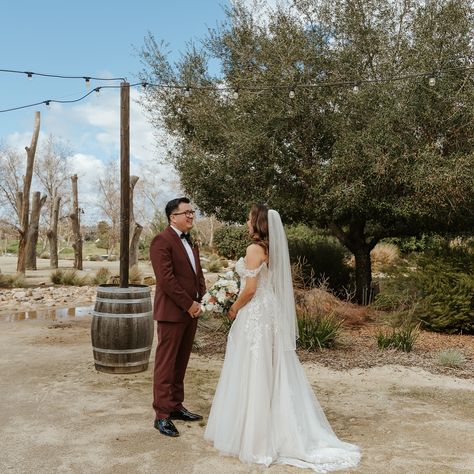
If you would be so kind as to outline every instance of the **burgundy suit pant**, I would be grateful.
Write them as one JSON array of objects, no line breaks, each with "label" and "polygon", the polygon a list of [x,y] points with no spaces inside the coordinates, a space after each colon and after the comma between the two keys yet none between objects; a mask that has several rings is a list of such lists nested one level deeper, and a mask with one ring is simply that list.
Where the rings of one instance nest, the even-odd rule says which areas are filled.
[{"label": "burgundy suit pant", "polygon": [[156,413],[156,419],[167,418],[172,411],[182,408],[182,403],[184,399],[184,378],[190,355],[195,335],[198,319],[189,316],[182,322],[176,322],[158,321],[157,327],[158,343],[155,356],[154,379],[153,389],[154,393],[153,407]]}]

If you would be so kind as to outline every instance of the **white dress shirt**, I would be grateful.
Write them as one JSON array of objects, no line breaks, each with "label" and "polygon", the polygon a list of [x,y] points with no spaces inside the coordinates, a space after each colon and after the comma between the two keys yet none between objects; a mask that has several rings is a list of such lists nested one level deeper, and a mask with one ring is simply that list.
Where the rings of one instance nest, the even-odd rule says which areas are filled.
[{"label": "white dress shirt", "polygon": [[185,238],[181,238],[181,235],[183,232],[171,225],[171,227],[177,234],[179,236],[182,243],[188,255],[195,273],[196,273],[196,264],[194,255],[191,247],[189,243]]}]

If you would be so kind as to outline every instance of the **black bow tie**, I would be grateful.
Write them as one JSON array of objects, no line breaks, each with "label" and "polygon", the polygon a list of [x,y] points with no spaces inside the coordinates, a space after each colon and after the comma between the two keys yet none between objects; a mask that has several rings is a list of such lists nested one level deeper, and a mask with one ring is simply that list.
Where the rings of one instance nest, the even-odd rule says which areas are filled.
[{"label": "black bow tie", "polygon": [[190,246],[192,246],[192,242],[190,233],[184,233],[184,232],[180,234],[181,239],[186,239]]}]

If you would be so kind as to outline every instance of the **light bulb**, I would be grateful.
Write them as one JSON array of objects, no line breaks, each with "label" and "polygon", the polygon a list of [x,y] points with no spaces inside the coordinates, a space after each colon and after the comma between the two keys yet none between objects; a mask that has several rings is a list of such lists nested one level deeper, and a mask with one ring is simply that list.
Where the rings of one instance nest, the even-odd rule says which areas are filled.
[{"label": "light bulb", "polygon": [[84,77],[85,81],[86,88],[89,88],[90,86],[90,77]]},{"label": "light bulb", "polygon": [[94,89],[96,97],[97,96],[99,96],[100,92],[100,88],[98,87]]},{"label": "light bulb", "polygon": [[50,110],[51,106],[50,105],[50,101],[48,100],[44,102],[46,103],[45,104],[48,110]]},{"label": "light bulb", "polygon": [[292,88],[292,90],[290,90],[289,94],[289,98],[292,99],[295,97],[295,92]]},{"label": "light bulb", "polygon": [[32,79],[33,73],[31,72],[27,72],[27,77],[30,81]]},{"label": "light bulb", "polygon": [[359,91],[359,87],[356,83],[353,87],[353,91],[356,95]]},{"label": "light bulb", "polygon": [[236,101],[239,97],[239,94],[238,89],[236,89],[233,94],[233,97]]},{"label": "light bulb", "polygon": [[431,86],[432,87],[436,85],[436,80],[434,76],[431,76],[428,81],[429,86]]},{"label": "light bulb", "polygon": [[147,82],[142,82],[142,84],[141,84],[143,89],[146,89],[147,85],[148,85]]},{"label": "light bulb", "polygon": [[185,97],[188,98],[190,97],[191,93],[191,91],[189,87],[186,87],[184,94]]}]

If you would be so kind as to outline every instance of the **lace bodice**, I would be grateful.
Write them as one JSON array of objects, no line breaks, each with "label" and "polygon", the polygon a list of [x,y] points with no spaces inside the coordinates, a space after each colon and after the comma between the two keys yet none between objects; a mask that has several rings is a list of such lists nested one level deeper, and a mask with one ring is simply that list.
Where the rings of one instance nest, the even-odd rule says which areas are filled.
[{"label": "lace bodice", "polygon": [[244,289],[247,277],[254,277],[258,276],[257,283],[257,290],[264,288],[269,288],[270,282],[269,283],[268,266],[264,261],[257,269],[247,269],[246,266],[245,259],[242,257],[236,262],[235,269],[239,276],[241,280],[240,291]]}]

